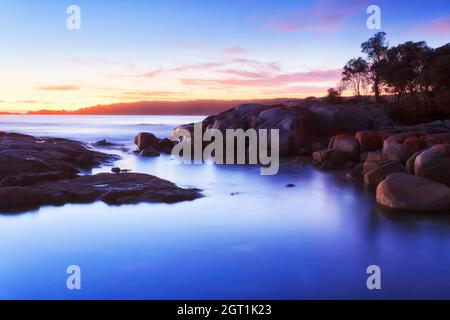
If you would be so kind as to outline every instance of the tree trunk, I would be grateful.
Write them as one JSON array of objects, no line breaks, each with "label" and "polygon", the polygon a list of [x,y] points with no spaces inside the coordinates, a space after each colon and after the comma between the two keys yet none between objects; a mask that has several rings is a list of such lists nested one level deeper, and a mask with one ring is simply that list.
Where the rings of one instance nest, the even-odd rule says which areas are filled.
[{"label": "tree trunk", "polygon": [[377,76],[374,80],[374,86],[375,98],[376,102],[381,102],[380,96],[379,83],[379,79]]}]

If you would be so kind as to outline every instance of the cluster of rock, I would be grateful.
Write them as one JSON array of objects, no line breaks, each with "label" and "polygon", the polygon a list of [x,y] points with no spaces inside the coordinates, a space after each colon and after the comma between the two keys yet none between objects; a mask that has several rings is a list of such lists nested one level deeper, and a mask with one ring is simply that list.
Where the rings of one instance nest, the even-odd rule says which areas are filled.
[{"label": "cluster of rock", "polygon": [[170,154],[174,146],[174,142],[167,138],[161,139],[157,138],[153,133],[143,132],[138,134],[135,138],[135,143],[137,147],[136,153],[143,157],[160,157],[161,153],[166,154]]},{"label": "cluster of rock", "polygon": [[[315,146],[319,146],[326,142],[330,137],[339,133],[350,133],[362,130],[375,129],[390,123],[391,121],[386,110],[381,106],[366,104],[351,104],[339,106],[330,104],[317,99],[309,99],[301,101],[295,101],[288,105],[267,106],[259,104],[248,104],[240,105],[228,111],[209,117],[202,121],[202,127],[204,131],[208,129],[217,129],[223,131],[227,129],[278,129],[280,137],[280,155],[285,156],[296,155]],[[181,128],[193,135],[194,131],[194,124],[188,124],[177,127],[173,132],[173,136],[182,136]]]},{"label": "cluster of rock", "polygon": [[198,189],[186,189],[180,188],[170,182],[150,175],[133,173],[124,173],[119,170],[117,174],[80,175],[97,166],[114,161],[119,157],[92,150],[80,142],[72,140],[51,138],[37,138],[27,135],[0,132],[0,212],[15,212],[32,209],[44,205],[60,205],[68,203],[78,203],[91,202],[99,200],[109,204],[119,204],[143,202],[174,202],[194,199],[201,196]]},{"label": "cluster of rock", "polygon": [[[280,134],[280,156],[296,156],[295,163],[303,164],[312,158],[314,164],[323,170],[349,169],[351,175],[363,175],[366,184],[377,190],[377,199],[379,203],[393,208],[410,210],[431,211],[448,209],[450,201],[450,120],[440,121],[414,126],[395,126],[389,116],[386,107],[372,104],[357,104],[333,105],[318,99],[308,99],[284,105],[266,106],[258,104],[244,104],[222,113],[207,118],[201,123],[203,131],[210,129],[217,129],[223,131],[227,129],[278,129]],[[172,136],[179,137],[186,129],[192,137],[194,133],[194,123],[176,127]],[[414,189],[421,194],[420,201],[414,193]]]},{"label": "cluster of rock", "polygon": [[376,131],[361,131],[353,135],[339,135],[331,138],[328,148],[313,153],[313,161],[322,169],[354,168],[352,172],[361,172],[367,185],[376,189],[377,201],[381,204],[393,208],[420,211],[432,211],[450,209],[450,154],[450,120],[412,126],[394,126],[390,128]]}]

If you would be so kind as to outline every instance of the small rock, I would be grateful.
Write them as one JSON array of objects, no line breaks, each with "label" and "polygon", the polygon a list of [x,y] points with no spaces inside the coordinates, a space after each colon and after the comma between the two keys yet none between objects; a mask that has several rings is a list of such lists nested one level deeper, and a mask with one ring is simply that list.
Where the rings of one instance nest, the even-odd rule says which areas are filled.
[{"label": "small rock", "polygon": [[118,167],[113,167],[111,170],[111,172],[116,173],[120,173],[123,171]]},{"label": "small rock", "polygon": [[163,139],[161,139],[158,144],[158,151],[159,149],[161,153],[167,154],[171,154],[174,146],[175,145],[174,142],[167,138]]},{"label": "small rock", "polygon": [[297,186],[294,184],[288,184],[284,187],[289,188],[293,188]]},{"label": "small rock", "polygon": [[139,151],[141,151],[150,147],[154,148],[158,147],[159,141],[159,140],[154,134],[146,132],[142,132],[144,133],[139,133],[135,138],[135,143],[137,146]]},{"label": "small rock", "polygon": [[113,146],[114,144],[109,142],[105,139],[98,141],[94,143],[94,145],[100,147],[104,147]]}]

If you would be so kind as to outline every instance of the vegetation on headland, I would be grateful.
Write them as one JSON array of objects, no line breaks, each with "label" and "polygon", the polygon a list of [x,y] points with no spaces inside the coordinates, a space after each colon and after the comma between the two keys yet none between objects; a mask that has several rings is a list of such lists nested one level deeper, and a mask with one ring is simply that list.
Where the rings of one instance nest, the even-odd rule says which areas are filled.
[{"label": "vegetation on headland", "polygon": [[[327,101],[337,103],[346,100],[340,96],[344,89],[353,91],[354,99],[367,98],[371,90],[376,102],[389,103],[401,107],[408,107],[407,112],[423,116],[435,114],[443,114],[447,116],[450,111],[450,42],[438,48],[430,48],[425,41],[414,42],[410,41],[390,47],[386,39],[386,33],[380,31],[367,41],[361,44],[361,49],[365,56],[350,59],[343,69],[342,80],[337,87],[328,89]],[[405,116],[405,110],[401,113]]]}]

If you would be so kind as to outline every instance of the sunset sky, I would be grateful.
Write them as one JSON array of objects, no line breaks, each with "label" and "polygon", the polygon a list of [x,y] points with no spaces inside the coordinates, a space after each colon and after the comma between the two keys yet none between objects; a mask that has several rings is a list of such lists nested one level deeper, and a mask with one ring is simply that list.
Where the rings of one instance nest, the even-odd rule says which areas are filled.
[{"label": "sunset sky", "polygon": [[[360,44],[378,31],[366,28],[367,6],[374,3],[381,7],[383,29],[392,45],[409,40],[426,40],[431,47],[441,46],[450,40],[450,0],[369,1],[335,1],[203,0],[65,1],[0,0],[0,111],[19,111],[46,109],[74,109],[100,104],[150,100],[233,99],[320,96],[339,80],[342,67],[349,58],[360,56]],[[71,3],[81,7],[81,30],[68,30],[66,9]]]}]

